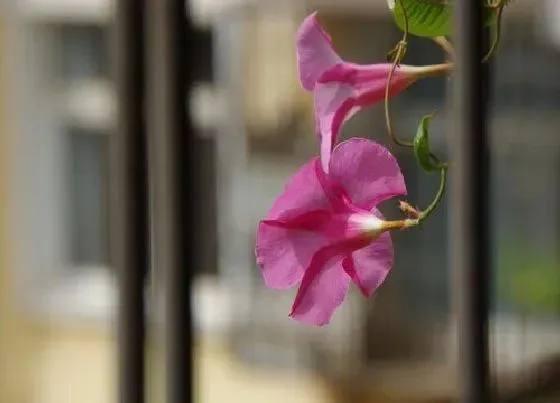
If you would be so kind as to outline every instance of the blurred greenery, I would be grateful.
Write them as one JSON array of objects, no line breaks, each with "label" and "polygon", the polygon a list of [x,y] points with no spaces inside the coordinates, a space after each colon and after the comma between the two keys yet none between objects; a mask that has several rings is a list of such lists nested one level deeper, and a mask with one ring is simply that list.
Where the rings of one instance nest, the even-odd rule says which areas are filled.
[{"label": "blurred greenery", "polygon": [[560,314],[560,260],[553,251],[540,249],[522,245],[510,245],[501,249],[498,256],[497,275],[498,297],[512,303],[517,309],[527,313],[547,316]]}]

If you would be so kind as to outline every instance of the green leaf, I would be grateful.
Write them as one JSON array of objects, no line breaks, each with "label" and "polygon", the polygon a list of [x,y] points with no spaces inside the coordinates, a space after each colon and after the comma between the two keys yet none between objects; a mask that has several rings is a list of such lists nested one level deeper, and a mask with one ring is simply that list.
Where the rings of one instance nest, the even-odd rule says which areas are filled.
[{"label": "green leaf", "polygon": [[[393,14],[396,23],[399,28],[404,31],[405,27],[405,9],[408,20],[408,32],[413,35],[423,37],[449,36],[452,32],[452,15],[451,0],[387,0],[389,8]],[[486,7],[485,26],[491,25],[494,22],[497,11]],[[492,0],[482,0],[485,5],[491,4]],[[511,3],[513,0],[507,0],[506,4]]]},{"label": "green leaf", "polygon": [[427,37],[445,36],[450,34],[451,31],[452,11],[448,4],[448,0],[388,0],[389,7],[393,14],[396,23],[399,28],[404,31],[406,25],[404,12],[406,9],[406,15],[408,19],[408,32],[413,35]]},{"label": "green leaf", "polygon": [[423,117],[420,122],[415,136],[413,141],[413,145],[414,153],[418,162],[426,171],[431,172],[440,168],[440,166],[434,164],[433,158],[430,151],[429,142],[429,134],[428,132],[430,119],[434,118],[432,113]]}]

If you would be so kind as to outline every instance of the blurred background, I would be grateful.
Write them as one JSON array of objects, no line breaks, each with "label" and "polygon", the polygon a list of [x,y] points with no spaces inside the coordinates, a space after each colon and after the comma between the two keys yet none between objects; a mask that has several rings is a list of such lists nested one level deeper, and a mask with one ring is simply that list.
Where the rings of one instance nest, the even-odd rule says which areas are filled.
[{"label": "blurred background", "polygon": [[[199,258],[194,293],[196,325],[196,402],[209,403],[229,401],[251,403],[376,402],[452,402],[456,400],[456,325],[451,308],[451,281],[448,260],[448,219],[454,207],[444,203],[422,229],[395,235],[396,262],[390,277],[374,298],[366,302],[354,289],[330,326],[321,330],[298,324],[287,317],[294,293],[266,290],[254,261],[254,230],[289,176],[317,151],[311,97],[300,88],[296,74],[294,35],[305,14],[316,8],[342,57],[366,64],[382,60],[402,36],[388,14],[386,0],[283,0],[199,0],[190,2],[197,29],[196,87],[190,95],[200,157],[197,186]],[[111,55],[112,0],[2,0],[0,12],[0,403],[116,403],[115,319],[116,300],[114,273],[108,263],[107,142],[114,131],[116,114]],[[490,334],[493,375],[500,390],[520,402],[559,402],[560,377],[557,362],[560,351],[560,214],[556,211],[560,198],[560,1],[520,0],[507,9],[503,38],[493,71],[491,108],[492,170],[492,305]],[[436,153],[446,155],[445,136],[453,136],[446,114],[447,79],[432,79],[415,85],[393,100],[396,130],[403,136],[412,136],[420,116],[440,108],[431,136]],[[164,402],[164,375],[158,289],[149,286],[145,293],[151,302],[147,376],[150,402]],[[410,202],[424,206],[431,200],[439,180],[418,170],[412,153],[394,150],[406,175]],[[344,136],[369,137],[388,144],[381,106],[353,118],[344,128]],[[436,63],[444,59],[440,48],[428,41],[411,38],[405,63]],[[394,205],[383,206],[386,214],[397,213]]]}]

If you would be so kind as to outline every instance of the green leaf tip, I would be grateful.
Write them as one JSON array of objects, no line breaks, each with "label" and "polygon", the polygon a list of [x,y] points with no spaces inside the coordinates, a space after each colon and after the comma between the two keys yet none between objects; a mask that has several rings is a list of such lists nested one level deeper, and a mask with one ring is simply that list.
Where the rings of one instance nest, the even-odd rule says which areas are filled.
[{"label": "green leaf tip", "polygon": [[441,168],[441,163],[438,161],[434,161],[434,158],[430,151],[429,140],[429,126],[430,120],[434,117],[435,113],[426,115],[421,119],[417,129],[417,131],[413,141],[413,150],[419,165],[427,171],[432,172]]}]

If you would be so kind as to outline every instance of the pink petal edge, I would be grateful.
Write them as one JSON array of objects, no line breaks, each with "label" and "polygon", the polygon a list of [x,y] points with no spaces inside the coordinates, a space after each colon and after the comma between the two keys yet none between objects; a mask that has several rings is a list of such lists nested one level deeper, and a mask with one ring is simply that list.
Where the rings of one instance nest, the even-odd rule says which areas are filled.
[{"label": "pink petal edge", "polygon": [[[388,63],[361,65],[342,61],[324,72],[314,87],[314,104],[318,136],[321,138],[321,158],[324,170],[328,173],[328,166],[331,153],[338,140],[343,124],[361,110],[371,105],[382,102],[385,98],[386,84],[392,65]],[[393,77],[389,93],[390,98],[405,89],[414,81],[414,77],[407,73],[402,69],[397,69]]]},{"label": "pink petal edge", "polygon": [[283,220],[293,218],[305,213],[312,211],[330,209],[329,200],[326,198],[324,190],[317,176],[317,167],[319,163],[319,159],[315,157],[302,166],[290,179],[279,196],[275,200],[265,219],[270,220]]},{"label": "pink petal edge", "polygon": [[371,140],[363,138],[352,138],[339,144],[333,151],[330,161],[329,174],[333,181],[342,184],[348,196],[354,205],[369,211],[378,204],[395,196],[403,196],[407,194],[406,184],[400,168],[396,159],[385,147]]},{"label": "pink petal edge", "polygon": [[[325,241],[312,232],[301,230],[304,226],[302,220],[308,219],[307,225],[311,225],[310,217],[318,212],[330,210],[331,206],[323,188],[316,174],[319,162],[317,158],[313,158],[296,172],[288,182],[283,191],[277,198],[265,218],[259,224],[256,236],[255,255],[266,286],[275,289],[289,289],[301,280],[305,268],[310,262],[315,251],[324,246]],[[271,223],[284,224],[289,223],[296,224],[298,219],[301,227],[285,225],[274,225]]]},{"label": "pink petal edge", "polygon": [[329,324],[334,311],[341,305],[346,297],[350,283],[350,278],[344,271],[341,266],[340,259],[328,261],[321,261],[321,255],[316,253],[311,264],[306,270],[294,302],[289,316],[300,322],[319,326],[323,326]]},{"label": "pink petal edge", "polygon": [[351,256],[351,270],[347,272],[359,288],[362,294],[368,298],[378,289],[385,280],[389,273],[393,265],[394,259],[393,247],[390,234],[389,232],[384,232],[374,241],[365,247],[361,249],[354,251]]},{"label": "pink petal edge", "polygon": [[336,308],[341,305],[347,294],[351,279],[343,269],[342,262],[352,251],[364,245],[365,239],[345,239],[345,240],[331,244],[322,248],[315,253],[309,266],[307,267],[293,304],[290,316],[301,322],[322,326],[329,323]]},{"label": "pink petal edge", "polygon": [[285,228],[281,226],[272,225],[268,222],[261,222],[258,229],[256,246],[255,250],[257,263],[260,268],[264,283],[269,289],[283,290],[291,288],[302,280],[306,268],[311,262],[315,252],[326,245],[326,240],[311,232]]},{"label": "pink petal edge", "polygon": [[296,36],[296,49],[298,72],[302,86],[308,91],[312,91],[317,81],[328,69],[341,62],[340,58],[334,50],[332,46],[332,42],[329,36],[317,21],[317,13],[315,12],[306,17],[298,29]]}]

